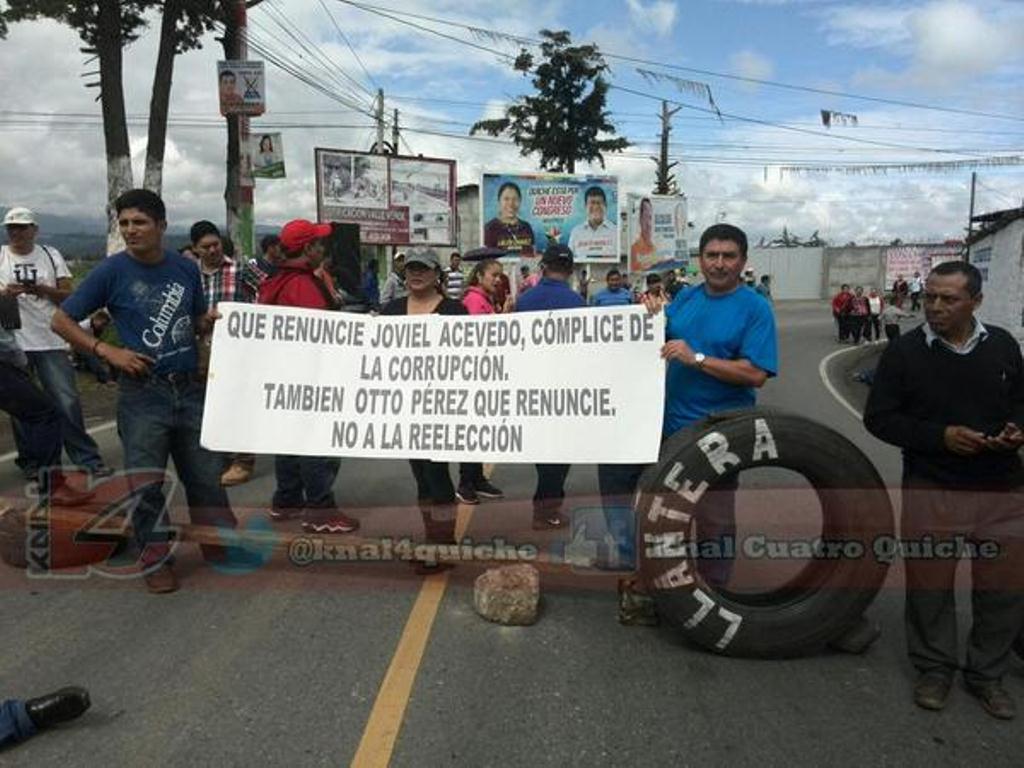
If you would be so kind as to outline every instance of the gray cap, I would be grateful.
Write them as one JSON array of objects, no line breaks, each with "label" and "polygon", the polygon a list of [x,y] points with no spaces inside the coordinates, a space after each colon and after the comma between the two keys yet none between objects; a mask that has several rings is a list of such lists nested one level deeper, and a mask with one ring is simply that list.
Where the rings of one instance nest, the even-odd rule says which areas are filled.
[{"label": "gray cap", "polygon": [[406,267],[412,264],[422,264],[436,270],[440,270],[441,266],[439,258],[435,251],[431,249],[422,249],[406,253],[405,262]]}]

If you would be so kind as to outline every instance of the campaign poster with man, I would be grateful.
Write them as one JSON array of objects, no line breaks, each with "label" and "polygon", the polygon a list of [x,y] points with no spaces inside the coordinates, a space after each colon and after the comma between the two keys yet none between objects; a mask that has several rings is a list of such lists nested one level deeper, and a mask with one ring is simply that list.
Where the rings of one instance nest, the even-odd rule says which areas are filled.
[{"label": "campaign poster with man", "polygon": [[618,184],[617,177],[561,174],[485,173],[481,183],[481,201],[482,241],[485,246],[498,248],[525,256],[532,256],[543,252],[550,243],[555,242],[570,247],[577,262],[614,263],[619,262],[619,226]]},{"label": "campaign poster with man", "polygon": [[676,268],[685,266],[688,259],[687,220],[687,205],[685,196],[653,195],[641,195],[630,193],[627,198],[627,212],[630,273],[639,273],[670,267]]},{"label": "campaign poster with man", "polygon": [[221,116],[236,115],[262,115],[266,109],[264,61],[218,61],[218,91]]},{"label": "campaign poster with man", "polygon": [[282,138],[280,133],[257,133],[250,136],[251,146],[250,154],[253,178],[277,179],[285,177],[285,167]]}]

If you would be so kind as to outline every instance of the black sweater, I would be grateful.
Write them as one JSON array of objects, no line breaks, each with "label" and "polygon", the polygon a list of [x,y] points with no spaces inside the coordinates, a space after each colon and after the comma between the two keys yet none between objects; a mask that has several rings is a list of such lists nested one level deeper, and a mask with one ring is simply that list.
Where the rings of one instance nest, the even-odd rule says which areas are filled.
[{"label": "black sweater", "polygon": [[985,451],[975,456],[960,456],[945,448],[944,433],[946,426],[960,425],[991,435],[997,434],[1009,420],[1024,428],[1024,366],[1018,342],[1003,328],[986,326],[988,334],[968,355],[959,355],[937,341],[932,348],[926,345],[924,330],[920,327],[889,344],[880,361],[864,414],[864,423],[873,436],[904,449],[904,476],[919,477],[953,486],[1007,486],[1022,482],[1021,462],[1018,452]]}]

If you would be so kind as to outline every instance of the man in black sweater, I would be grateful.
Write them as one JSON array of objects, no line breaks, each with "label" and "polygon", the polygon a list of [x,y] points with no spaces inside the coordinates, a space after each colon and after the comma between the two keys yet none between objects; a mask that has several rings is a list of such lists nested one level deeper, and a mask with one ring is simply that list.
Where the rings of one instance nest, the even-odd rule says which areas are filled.
[{"label": "man in black sweater", "polygon": [[1021,541],[1024,537],[1024,473],[1018,451],[1024,442],[1024,367],[1019,344],[1005,329],[984,325],[973,316],[982,299],[980,274],[974,266],[959,261],[939,264],[928,276],[924,296],[926,324],[892,342],[883,353],[864,414],[865,427],[876,437],[903,449],[902,549],[906,567],[906,626],[909,657],[920,674],[914,689],[915,702],[924,709],[941,709],[946,701],[958,663],[954,585],[957,562],[965,552],[972,557],[973,619],[963,671],[966,687],[992,716],[1007,720],[1015,716],[1014,700],[1000,684],[1024,618],[1021,582]]}]

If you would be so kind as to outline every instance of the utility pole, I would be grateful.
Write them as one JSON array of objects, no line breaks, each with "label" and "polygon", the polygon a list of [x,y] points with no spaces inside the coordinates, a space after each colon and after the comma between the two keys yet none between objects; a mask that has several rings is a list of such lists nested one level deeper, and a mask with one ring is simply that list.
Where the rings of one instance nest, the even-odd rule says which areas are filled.
[{"label": "utility pole", "polygon": [[973,221],[975,210],[975,203],[976,185],[977,171],[971,173],[971,184],[968,228],[967,235],[967,242],[964,254],[964,259],[969,262],[970,258],[970,240],[973,234]]},{"label": "utility pole", "polygon": [[384,133],[385,129],[384,120],[384,94],[383,89],[378,89],[377,96],[377,102],[375,112],[375,117],[377,129],[377,138],[374,153],[384,153]]},{"label": "utility pole", "polygon": [[[254,181],[248,163],[250,142],[250,118],[246,115],[233,114],[226,117],[228,127],[227,182],[225,192],[227,232],[237,248],[247,257],[254,256]],[[233,8],[227,9],[231,18],[227,20],[224,42],[225,53],[228,60],[246,61],[248,56],[247,35],[247,0],[234,0]]]},{"label": "utility pole", "polygon": [[652,159],[657,165],[655,193],[664,195],[673,194],[678,190],[671,169],[676,166],[677,162],[669,162],[669,136],[671,129],[671,117],[679,111],[681,107],[669,110],[667,101],[662,101],[662,109],[660,117],[662,124],[661,133],[660,156]]},{"label": "utility pole", "polygon": [[399,126],[399,111],[396,107],[393,112],[392,139],[392,151],[395,155],[399,154],[399,143],[400,139]]}]

